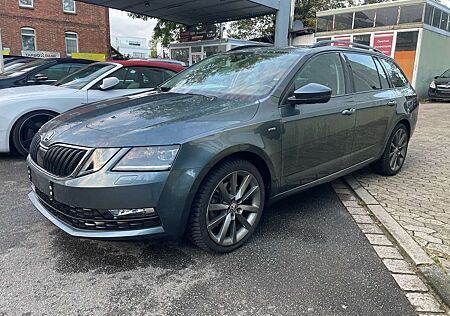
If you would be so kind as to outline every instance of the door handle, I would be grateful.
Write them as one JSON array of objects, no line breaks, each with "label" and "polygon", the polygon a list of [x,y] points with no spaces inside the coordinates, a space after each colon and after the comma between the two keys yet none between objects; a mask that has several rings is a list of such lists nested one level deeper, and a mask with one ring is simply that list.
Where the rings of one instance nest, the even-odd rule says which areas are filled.
[{"label": "door handle", "polygon": [[340,114],[348,116],[350,115],[353,115],[356,111],[356,109],[354,108],[350,108],[352,109],[347,109],[341,112],[343,113]]},{"label": "door handle", "polygon": [[396,106],[397,105],[397,101],[396,100],[392,100],[388,102],[387,105],[390,106]]}]

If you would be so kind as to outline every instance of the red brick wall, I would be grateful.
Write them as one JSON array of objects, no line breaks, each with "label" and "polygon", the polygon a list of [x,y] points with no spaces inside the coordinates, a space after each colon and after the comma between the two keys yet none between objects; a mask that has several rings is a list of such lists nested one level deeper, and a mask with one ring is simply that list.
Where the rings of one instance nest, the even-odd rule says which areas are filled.
[{"label": "red brick wall", "polygon": [[31,9],[19,7],[19,0],[0,0],[0,27],[2,31],[3,47],[11,49],[11,54],[20,55],[22,50],[21,37],[21,27],[29,27],[35,29],[36,39],[36,49],[43,51],[61,52],[61,57],[66,57],[65,38],[65,31],[77,32],[78,38],[79,52],[88,53],[101,53],[109,56],[110,39],[109,16],[108,9],[101,7],[80,2],[76,2],[76,14],[63,13],[63,9],[62,0],[34,0],[34,8]]}]

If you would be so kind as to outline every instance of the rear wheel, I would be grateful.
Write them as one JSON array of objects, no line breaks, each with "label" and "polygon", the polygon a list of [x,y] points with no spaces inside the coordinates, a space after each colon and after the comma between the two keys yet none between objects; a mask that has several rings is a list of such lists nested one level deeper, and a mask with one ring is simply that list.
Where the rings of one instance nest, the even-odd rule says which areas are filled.
[{"label": "rear wheel", "polygon": [[193,243],[204,250],[221,253],[230,252],[240,247],[250,238],[258,224],[264,208],[265,196],[264,183],[260,173],[256,167],[247,161],[243,160],[230,160],[219,165],[210,172],[200,187],[193,202],[188,225],[188,235]]},{"label": "rear wheel", "polygon": [[374,171],[382,175],[392,176],[397,174],[402,168],[406,158],[409,141],[409,134],[408,130],[404,124],[398,124],[392,133],[390,137],[384,152],[381,158],[377,162],[373,164]]},{"label": "rear wheel", "polygon": [[11,138],[12,144],[17,152],[19,154],[26,157],[28,153],[32,140],[34,136],[42,126],[57,115],[53,112],[47,111],[36,111],[34,112],[28,113],[23,116],[17,121],[12,130]]}]

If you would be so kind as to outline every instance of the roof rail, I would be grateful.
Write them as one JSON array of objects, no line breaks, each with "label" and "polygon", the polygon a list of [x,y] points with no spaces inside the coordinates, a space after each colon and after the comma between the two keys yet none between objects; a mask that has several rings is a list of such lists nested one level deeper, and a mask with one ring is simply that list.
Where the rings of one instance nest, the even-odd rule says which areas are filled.
[{"label": "roof rail", "polygon": [[331,44],[340,44],[344,46],[346,46],[371,50],[375,52],[382,53],[381,51],[373,47],[366,45],[352,42],[348,42],[335,40],[323,40],[325,41],[320,41],[312,45],[312,48],[314,48],[326,46],[331,46]]}]

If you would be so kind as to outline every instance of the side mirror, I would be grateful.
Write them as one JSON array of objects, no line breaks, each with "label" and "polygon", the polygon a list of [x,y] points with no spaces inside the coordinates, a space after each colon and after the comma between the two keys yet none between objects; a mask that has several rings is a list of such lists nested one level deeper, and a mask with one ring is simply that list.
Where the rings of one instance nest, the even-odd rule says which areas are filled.
[{"label": "side mirror", "polygon": [[314,83],[310,83],[298,89],[294,92],[294,96],[288,98],[288,103],[293,105],[302,104],[328,103],[331,98],[332,94],[332,89],[326,86],[320,84]]},{"label": "side mirror", "polygon": [[435,76],[434,79],[436,79],[440,78],[440,76]]},{"label": "side mirror", "polygon": [[105,78],[100,86],[99,85],[100,90],[104,91],[109,90],[113,88],[119,84],[120,82],[121,81],[117,78],[115,77],[111,77],[109,78]]}]

